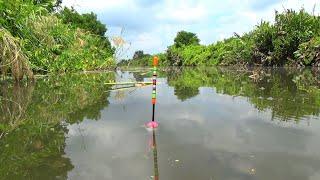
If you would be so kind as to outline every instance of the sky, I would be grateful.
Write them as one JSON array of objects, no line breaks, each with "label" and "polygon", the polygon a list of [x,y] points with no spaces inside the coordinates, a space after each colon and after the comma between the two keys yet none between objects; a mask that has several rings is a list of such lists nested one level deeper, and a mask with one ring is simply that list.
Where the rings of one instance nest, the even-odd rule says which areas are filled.
[{"label": "sky", "polygon": [[78,12],[82,13],[93,12],[97,14],[99,20],[106,24],[108,31],[106,35],[110,38],[118,36],[122,36],[126,40],[127,44],[124,52],[122,58],[131,58],[133,54],[136,50],[142,50],[146,53],[153,54],[166,51],[167,47],[173,44],[174,38],[179,31],[184,30],[196,33],[201,41],[200,43],[206,45],[231,36],[235,33],[242,34],[251,30],[262,20],[273,21],[275,9],[280,12],[290,8],[297,10],[304,8],[309,12],[319,14],[320,10],[320,0],[63,0],[63,6],[74,7]]}]

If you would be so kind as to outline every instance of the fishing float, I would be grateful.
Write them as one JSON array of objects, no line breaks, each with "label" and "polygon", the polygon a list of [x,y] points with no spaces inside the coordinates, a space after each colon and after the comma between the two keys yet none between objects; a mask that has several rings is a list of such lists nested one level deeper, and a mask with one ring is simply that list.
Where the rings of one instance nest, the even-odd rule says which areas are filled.
[{"label": "fishing float", "polygon": [[156,98],[156,91],[157,87],[156,89],[157,81],[157,70],[158,62],[159,60],[157,56],[156,55],[153,59],[153,70],[152,87],[152,121],[151,121],[147,123],[146,124],[147,128],[154,129],[158,127],[159,125],[155,120],[155,114]]}]

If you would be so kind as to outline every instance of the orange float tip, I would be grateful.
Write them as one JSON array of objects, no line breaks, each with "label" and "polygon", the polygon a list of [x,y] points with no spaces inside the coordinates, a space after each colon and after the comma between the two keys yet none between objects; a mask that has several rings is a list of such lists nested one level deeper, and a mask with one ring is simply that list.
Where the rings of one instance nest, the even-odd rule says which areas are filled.
[{"label": "orange float tip", "polygon": [[152,104],[156,104],[156,99],[152,99]]},{"label": "orange float tip", "polygon": [[156,66],[158,65],[159,59],[157,56],[154,56],[153,59],[153,65]]}]

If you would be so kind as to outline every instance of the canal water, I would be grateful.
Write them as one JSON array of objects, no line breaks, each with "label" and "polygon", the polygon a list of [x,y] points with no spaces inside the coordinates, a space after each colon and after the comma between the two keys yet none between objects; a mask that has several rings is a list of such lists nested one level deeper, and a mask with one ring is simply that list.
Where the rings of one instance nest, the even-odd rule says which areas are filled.
[{"label": "canal water", "polygon": [[19,84],[1,81],[0,97],[0,179],[63,179],[150,180],[154,179],[173,180],[297,180],[320,180],[320,72],[314,69],[266,69],[262,68],[242,69],[216,67],[218,68],[169,68],[160,72],[157,87],[157,101],[155,119],[161,125],[154,132],[145,128],[144,124],[152,119],[151,86],[109,86],[106,82],[151,81],[152,74],[149,69],[140,69],[102,73],[70,74],[59,76],[42,77],[33,83],[24,82]]}]

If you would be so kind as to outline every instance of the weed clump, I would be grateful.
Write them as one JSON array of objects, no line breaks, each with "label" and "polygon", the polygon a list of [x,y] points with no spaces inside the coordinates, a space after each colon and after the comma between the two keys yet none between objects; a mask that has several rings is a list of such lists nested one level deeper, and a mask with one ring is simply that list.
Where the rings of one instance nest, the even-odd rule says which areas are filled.
[{"label": "weed clump", "polygon": [[7,30],[0,28],[0,70],[2,75],[4,76],[8,73],[12,74],[16,81],[19,81],[25,76],[31,79],[33,79],[33,73],[30,68],[28,59],[22,51],[19,42],[19,40],[13,37]]}]

